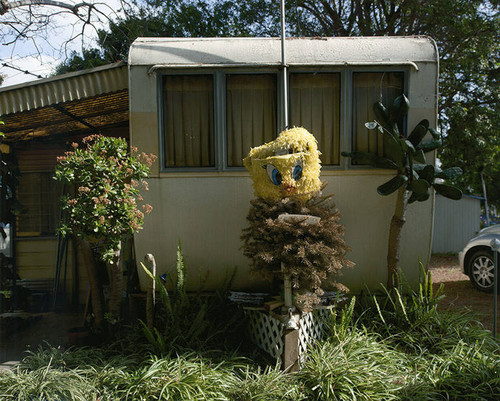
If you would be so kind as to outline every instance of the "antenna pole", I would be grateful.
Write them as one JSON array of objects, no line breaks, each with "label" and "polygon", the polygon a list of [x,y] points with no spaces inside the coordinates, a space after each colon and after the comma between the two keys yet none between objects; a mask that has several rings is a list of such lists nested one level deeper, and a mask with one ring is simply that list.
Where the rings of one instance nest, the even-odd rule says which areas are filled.
[{"label": "antenna pole", "polygon": [[285,46],[286,32],[285,9],[285,0],[281,0],[281,41],[282,63],[283,87],[284,116],[284,121],[285,129],[288,129],[289,125],[288,104],[287,72],[288,68],[287,66]]}]

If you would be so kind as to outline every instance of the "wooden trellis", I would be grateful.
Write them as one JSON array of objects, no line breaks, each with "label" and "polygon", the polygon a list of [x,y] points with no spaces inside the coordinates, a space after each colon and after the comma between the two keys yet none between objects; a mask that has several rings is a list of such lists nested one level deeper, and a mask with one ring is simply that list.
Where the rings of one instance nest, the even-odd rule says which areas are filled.
[{"label": "wooden trellis", "polygon": [[307,354],[308,347],[315,341],[322,339],[326,333],[326,325],[331,313],[331,306],[323,309],[316,309],[311,312],[304,312],[299,314],[298,319],[298,329],[294,330],[287,330],[283,321],[284,318],[276,314],[252,308],[245,308],[245,314],[247,318],[250,335],[252,342],[264,351],[280,362],[283,369],[292,370],[296,370],[305,359]]}]

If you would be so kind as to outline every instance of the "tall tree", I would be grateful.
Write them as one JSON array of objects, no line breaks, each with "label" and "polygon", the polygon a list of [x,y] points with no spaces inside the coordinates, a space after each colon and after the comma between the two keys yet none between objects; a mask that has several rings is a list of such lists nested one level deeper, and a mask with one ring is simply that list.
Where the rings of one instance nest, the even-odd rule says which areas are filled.
[{"label": "tall tree", "polygon": [[[440,53],[441,70],[440,79],[440,124],[444,145],[440,157],[444,165],[470,166],[458,182],[466,191],[480,192],[480,171],[484,175],[492,202],[500,206],[500,193],[496,179],[500,170],[499,153],[499,113],[500,29],[500,0],[287,0],[288,34],[292,36],[427,35],[434,38]],[[98,33],[98,49],[88,49],[82,57],[75,53],[59,72],[89,67],[126,58],[130,44],[139,36],[203,37],[218,36],[278,36],[280,28],[279,2],[270,0],[247,0],[243,2],[224,0],[121,0],[123,13],[110,20],[108,29],[100,29]],[[10,40],[33,38],[33,27],[40,36],[40,26],[59,12],[67,12],[78,17],[81,29],[78,35],[88,28],[97,17],[104,14],[103,3],[88,0],[71,7],[69,1],[33,0],[12,1],[0,0],[0,23],[10,27]],[[21,25],[12,25],[16,18],[4,19],[11,11],[22,9],[29,18]],[[38,12],[35,5],[45,5],[44,12]],[[8,43],[3,29],[3,43]]]},{"label": "tall tree", "polygon": [[452,166],[462,167],[465,173],[457,179],[457,183],[470,192],[481,192],[480,171],[484,174],[491,200],[500,206],[498,177],[500,173],[500,133],[498,129],[500,121],[500,90],[498,77],[500,72],[500,21],[498,0],[362,0],[295,0],[296,7],[303,10],[309,22],[309,26],[318,28],[313,34],[332,36],[415,35],[428,35],[435,39],[440,55],[440,127],[444,137],[444,145],[439,155],[445,167]]}]

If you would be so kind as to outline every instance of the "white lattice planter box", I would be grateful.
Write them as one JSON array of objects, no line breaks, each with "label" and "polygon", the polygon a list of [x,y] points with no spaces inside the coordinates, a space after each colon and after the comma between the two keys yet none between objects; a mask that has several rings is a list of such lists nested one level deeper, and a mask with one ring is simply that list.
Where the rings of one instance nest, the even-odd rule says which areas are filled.
[{"label": "white lattice planter box", "polygon": [[252,342],[281,363],[282,368],[292,370],[298,369],[299,365],[304,361],[308,347],[315,341],[323,338],[326,332],[326,323],[330,318],[332,307],[320,309],[316,309],[311,312],[305,312],[298,314],[298,329],[294,330],[286,330],[284,322],[287,316],[280,316],[273,313],[249,308],[245,308],[245,314],[247,318],[249,330]]}]

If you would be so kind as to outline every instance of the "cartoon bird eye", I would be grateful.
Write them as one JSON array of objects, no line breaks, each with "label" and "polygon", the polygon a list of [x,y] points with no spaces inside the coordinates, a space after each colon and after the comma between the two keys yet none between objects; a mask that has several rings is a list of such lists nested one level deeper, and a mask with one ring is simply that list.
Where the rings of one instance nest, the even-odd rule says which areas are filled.
[{"label": "cartoon bird eye", "polygon": [[296,181],[300,180],[300,179],[302,176],[303,170],[303,166],[302,159],[299,159],[292,169],[292,178]]},{"label": "cartoon bird eye", "polygon": [[281,174],[272,164],[268,164],[267,166],[266,164],[266,170],[269,177],[272,183],[277,186],[281,184],[282,182],[282,178]]}]

